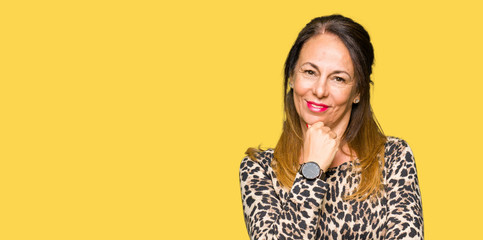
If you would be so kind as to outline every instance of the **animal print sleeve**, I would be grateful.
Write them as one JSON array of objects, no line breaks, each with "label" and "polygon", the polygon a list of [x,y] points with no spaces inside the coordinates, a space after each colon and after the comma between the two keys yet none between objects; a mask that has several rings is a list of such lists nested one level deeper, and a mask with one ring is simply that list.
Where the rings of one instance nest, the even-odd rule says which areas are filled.
[{"label": "animal print sleeve", "polygon": [[251,160],[247,157],[242,162],[240,168],[240,182],[245,221],[250,238],[255,239],[273,240],[278,239],[314,239],[317,226],[317,222],[319,207],[328,189],[328,184],[319,179],[313,180],[307,180],[299,173],[297,174],[293,185],[288,195],[287,201],[284,205],[274,189],[272,178],[267,172],[265,167]]},{"label": "animal print sleeve", "polygon": [[388,169],[386,180],[386,192],[388,199],[389,210],[386,222],[388,228],[384,239],[423,239],[424,237],[422,208],[421,197],[417,174],[416,167],[412,151],[405,141],[401,140],[386,148],[386,155],[390,154],[387,165]]}]

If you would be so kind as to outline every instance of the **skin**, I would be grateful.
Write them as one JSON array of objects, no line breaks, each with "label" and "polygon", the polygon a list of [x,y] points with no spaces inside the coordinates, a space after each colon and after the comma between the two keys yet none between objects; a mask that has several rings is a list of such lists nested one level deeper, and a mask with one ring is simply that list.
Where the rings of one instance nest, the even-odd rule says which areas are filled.
[{"label": "skin", "polygon": [[[329,33],[324,33],[315,36],[308,40],[302,48],[290,83],[293,87],[295,109],[300,117],[302,126],[305,131],[304,140],[304,147],[301,158],[301,163],[314,161],[325,171],[330,167],[334,167],[351,160],[350,156],[346,154],[351,152],[347,145],[340,146],[340,138],[347,128],[350,118],[352,104],[360,97],[355,88],[354,69],[349,51],[337,36]],[[307,101],[328,105],[327,111],[319,112],[311,110],[307,105]]]}]

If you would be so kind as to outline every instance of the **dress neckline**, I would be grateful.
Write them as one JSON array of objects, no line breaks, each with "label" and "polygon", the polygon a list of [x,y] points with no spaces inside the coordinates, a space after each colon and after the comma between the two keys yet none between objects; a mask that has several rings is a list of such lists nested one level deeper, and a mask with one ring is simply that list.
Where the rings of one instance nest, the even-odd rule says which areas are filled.
[{"label": "dress neckline", "polygon": [[358,159],[357,157],[356,159],[345,162],[337,166],[333,167],[327,169],[327,172],[331,172],[339,170],[344,171],[342,170],[346,170],[354,164],[352,163]]}]

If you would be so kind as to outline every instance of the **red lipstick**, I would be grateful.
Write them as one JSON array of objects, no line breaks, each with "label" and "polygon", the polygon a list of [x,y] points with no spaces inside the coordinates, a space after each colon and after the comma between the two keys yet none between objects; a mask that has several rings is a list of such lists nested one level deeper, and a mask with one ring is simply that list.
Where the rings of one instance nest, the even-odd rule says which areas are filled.
[{"label": "red lipstick", "polygon": [[327,110],[329,106],[325,105],[326,104],[317,103],[309,101],[306,101],[307,103],[308,108],[312,111],[315,112],[323,112]]}]

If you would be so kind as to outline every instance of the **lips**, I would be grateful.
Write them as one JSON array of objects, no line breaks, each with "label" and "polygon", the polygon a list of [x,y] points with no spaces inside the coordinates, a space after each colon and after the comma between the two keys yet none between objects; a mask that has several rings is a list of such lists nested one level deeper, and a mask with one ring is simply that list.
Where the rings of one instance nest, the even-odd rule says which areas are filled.
[{"label": "lips", "polygon": [[314,112],[323,112],[325,111],[330,107],[324,104],[314,102],[310,101],[306,101],[309,109]]}]

